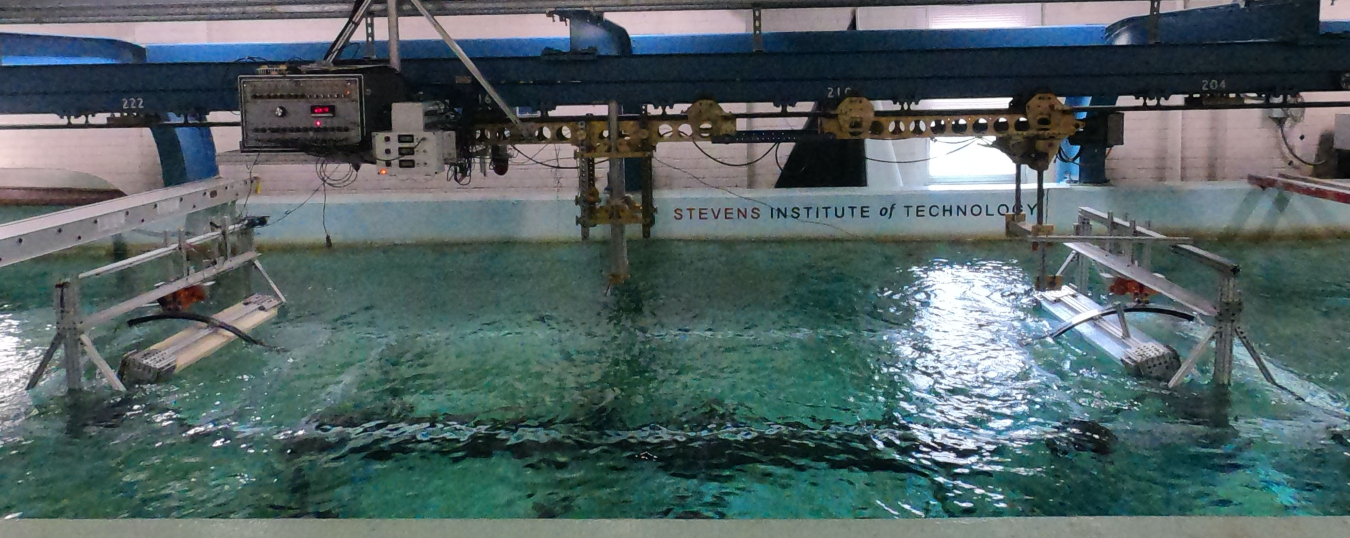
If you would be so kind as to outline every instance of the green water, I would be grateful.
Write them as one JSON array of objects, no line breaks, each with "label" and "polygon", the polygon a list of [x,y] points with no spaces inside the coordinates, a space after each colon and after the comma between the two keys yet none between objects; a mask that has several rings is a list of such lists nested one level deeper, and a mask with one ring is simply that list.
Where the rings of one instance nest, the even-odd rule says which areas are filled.
[{"label": "green water", "polygon": [[[59,375],[30,395],[21,388],[53,333],[49,286],[57,276],[98,264],[94,258],[59,258],[0,269],[0,484],[0,516],[38,517],[795,517],[814,518],[1078,515],[1345,515],[1350,512],[1350,449],[1336,441],[1350,380],[1339,374],[1350,354],[1341,331],[1350,312],[1349,245],[1334,242],[1213,246],[1243,264],[1248,327],[1285,382],[1311,404],[1270,388],[1241,354],[1233,388],[1226,396],[1205,386],[1207,367],[1178,391],[1133,378],[1074,336],[1059,342],[1029,340],[1052,327],[1032,301],[1025,247],[1002,243],[654,243],[633,245],[633,282],[605,296],[603,245],[497,245],[268,252],[263,261],[291,301],[279,318],[254,334],[283,351],[234,344],[169,381],[120,398],[104,387],[82,400],[59,395]],[[1101,422],[1119,438],[1110,453],[1053,454],[1044,440],[1058,424],[1075,419]],[[94,340],[114,359],[183,326],[104,330]],[[1203,330],[1196,325],[1140,317],[1136,325],[1183,349]],[[100,305],[163,274],[145,274],[86,288],[88,301]]]}]

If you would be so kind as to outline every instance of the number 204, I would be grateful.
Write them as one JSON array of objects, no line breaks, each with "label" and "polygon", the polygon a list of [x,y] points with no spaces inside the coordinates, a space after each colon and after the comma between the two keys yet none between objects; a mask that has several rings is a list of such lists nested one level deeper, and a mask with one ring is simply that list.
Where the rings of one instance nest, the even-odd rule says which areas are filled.
[{"label": "number 204", "polygon": [[1226,79],[1204,79],[1202,82],[1202,91],[1214,91],[1226,89]]}]

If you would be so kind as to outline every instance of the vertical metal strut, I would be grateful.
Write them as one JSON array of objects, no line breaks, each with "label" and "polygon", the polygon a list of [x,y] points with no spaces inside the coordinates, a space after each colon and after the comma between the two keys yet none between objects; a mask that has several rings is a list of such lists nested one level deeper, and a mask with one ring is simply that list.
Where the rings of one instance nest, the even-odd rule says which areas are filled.
[{"label": "vertical metal strut", "polygon": [[79,299],[78,285],[73,282],[63,282],[57,286],[55,294],[55,305],[58,317],[57,332],[57,339],[61,342],[68,392],[78,392],[84,390],[84,355],[80,340]]},{"label": "vertical metal strut", "polygon": [[641,159],[641,171],[642,191],[641,198],[643,239],[649,239],[652,235],[652,229],[655,225],[654,186],[653,156],[649,156]]},{"label": "vertical metal strut", "polygon": [[456,56],[470,72],[474,78],[484,89],[512,123],[523,132],[524,126],[517,115],[495,88],[484,76],[473,61],[450,35],[440,23],[426,8],[420,0],[409,0],[439,34],[442,39],[451,49]]},{"label": "vertical metal strut", "polygon": [[591,157],[585,157],[580,150],[577,154],[578,176],[578,195],[576,199],[576,204],[579,208],[580,214],[577,219],[577,223],[581,228],[581,233],[583,241],[589,240],[591,228],[595,227],[595,214],[598,201],[598,191],[596,186],[595,159]]},{"label": "vertical metal strut", "polygon": [[375,22],[374,18],[367,16],[364,23],[365,25],[366,38],[364,55],[367,60],[373,60],[376,58],[375,39]]},{"label": "vertical metal strut", "polygon": [[[1035,207],[1037,229],[1042,231],[1045,224],[1046,218],[1044,179],[1045,174],[1044,170],[1037,170],[1037,186],[1036,209]],[[1049,244],[1045,243],[1037,244],[1039,255],[1039,279],[1040,288],[1047,289],[1050,287],[1048,280],[1048,256]]]},{"label": "vertical metal strut", "polygon": [[389,62],[391,67],[396,71],[401,71],[401,45],[399,21],[399,5],[398,0],[388,0],[387,5]]},{"label": "vertical metal strut", "polygon": [[1215,357],[1213,377],[1213,384],[1220,386],[1227,386],[1231,384],[1233,365],[1234,348],[1241,308],[1239,293],[1236,284],[1236,279],[1229,275],[1220,277],[1218,313],[1215,320]]},{"label": "vertical metal strut", "polygon": [[[626,190],[623,160],[611,158],[609,162],[608,185],[610,191],[606,209],[610,215],[611,240],[610,244],[611,256],[611,269],[609,280],[611,285],[622,283],[628,278],[628,265],[625,226],[620,216],[625,206]],[[609,147],[612,153],[617,147],[620,136],[619,129],[619,104],[612,100],[609,104],[608,135]]]},{"label": "vertical metal strut", "polygon": [[341,54],[342,50],[346,47],[371,8],[374,0],[363,0],[357,7],[342,29],[338,36],[330,46],[323,59],[316,63],[321,67],[331,67]]}]

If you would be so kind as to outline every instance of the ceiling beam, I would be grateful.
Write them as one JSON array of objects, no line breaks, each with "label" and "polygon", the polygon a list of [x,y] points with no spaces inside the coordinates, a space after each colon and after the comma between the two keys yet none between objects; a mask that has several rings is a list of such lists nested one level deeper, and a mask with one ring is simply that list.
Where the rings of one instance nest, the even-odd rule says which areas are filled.
[{"label": "ceiling beam", "polygon": [[[82,0],[40,3],[33,0],[0,0],[0,24],[32,24],[269,19],[345,18],[352,10],[352,2],[325,0],[292,0],[288,2],[245,0],[209,0],[166,2],[152,2],[148,0]],[[543,14],[553,10],[584,9],[605,12],[698,10],[747,10],[757,6],[763,9],[942,5],[972,5],[1018,3],[1016,0],[645,0],[434,0],[425,2],[429,10],[438,15]],[[1050,0],[1048,1],[1088,3],[1107,0]],[[382,15],[385,9],[381,1],[374,10],[376,15]]]}]

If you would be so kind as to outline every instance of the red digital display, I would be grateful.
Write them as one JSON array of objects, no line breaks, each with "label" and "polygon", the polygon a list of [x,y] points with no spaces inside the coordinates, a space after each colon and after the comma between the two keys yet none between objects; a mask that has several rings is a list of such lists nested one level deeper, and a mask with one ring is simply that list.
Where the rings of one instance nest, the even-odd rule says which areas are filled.
[{"label": "red digital display", "polygon": [[334,117],[334,107],[331,105],[315,105],[311,107],[311,113],[313,117]]}]

